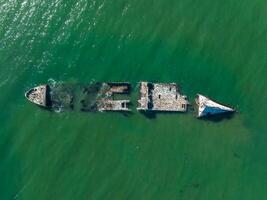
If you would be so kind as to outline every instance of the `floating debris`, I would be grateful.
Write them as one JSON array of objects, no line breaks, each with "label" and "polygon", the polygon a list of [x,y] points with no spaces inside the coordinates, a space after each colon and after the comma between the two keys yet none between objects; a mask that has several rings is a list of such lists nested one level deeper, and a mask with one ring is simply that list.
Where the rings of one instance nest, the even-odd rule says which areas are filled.
[{"label": "floating debris", "polygon": [[138,101],[139,105],[137,109],[137,110],[144,111],[158,111],[179,112],[185,112],[187,111],[187,107],[189,103],[186,96],[180,94],[177,84],[173,83],[159,83],[141,82],[140,85],[140,98]]},{"label": "floating debris", "polygon": [[236,111],[232,108],[225,106],[214,101],[200,94],[198,94],[196,99],[196,103],[198,106],[198,110],[197,117],[202,118],[200,117],[205,117],[210,116],[222,114],[231,113],[235,112]]}]

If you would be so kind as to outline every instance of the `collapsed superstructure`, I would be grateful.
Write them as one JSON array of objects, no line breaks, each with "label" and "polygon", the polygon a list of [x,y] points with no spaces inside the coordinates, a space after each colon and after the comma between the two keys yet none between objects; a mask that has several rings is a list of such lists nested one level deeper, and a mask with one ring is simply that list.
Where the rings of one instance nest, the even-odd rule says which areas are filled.
[{"label": "collapsed superstructure", "polygon": [[186,96],[180,94],[177,84],[173,83],[157,83],[145,82],[141,82],[140,85],[140,99],[138,100],[139,106],[138,104],[137,110],[142,111],[156,111],[177,112],[185,112],[187,111],[187,107],[189,103]]}]

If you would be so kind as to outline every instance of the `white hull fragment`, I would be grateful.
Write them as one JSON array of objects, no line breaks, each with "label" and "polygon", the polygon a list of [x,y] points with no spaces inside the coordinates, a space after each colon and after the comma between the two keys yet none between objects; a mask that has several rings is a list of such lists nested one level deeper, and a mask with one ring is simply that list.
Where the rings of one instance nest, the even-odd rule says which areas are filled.
[{"label": "white hull fragment", "polygon": [[200,117],[198,118],[209,116],[223,114],[235,112],[235,111],[233,108],[229,107],[226,106],[218,103],[200,94],[198,94],[196,98],[196,102],[198,106],[198,110],[197,117]]}]

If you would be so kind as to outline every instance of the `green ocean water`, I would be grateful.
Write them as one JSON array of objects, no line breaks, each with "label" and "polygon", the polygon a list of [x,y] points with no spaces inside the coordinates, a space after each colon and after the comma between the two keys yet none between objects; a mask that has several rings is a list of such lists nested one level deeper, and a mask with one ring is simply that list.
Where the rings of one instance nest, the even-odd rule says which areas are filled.
[{"label": "green ocean water", "polygon": [[[200,0],[151,0],[141,1],[127,0],[123,1],[91,0],[0,0],[0,178],[0,199],[47,200],[129,199],[190,200],[223,200],[267,200],[267,127],[266,123],[267,101],[266,79],[267,74],[267,3],[262,0],[228,0],[222,1]],[[129,117],[118,113],[49,112],[30,104],[24,97],[24,92],[34,86],[51,81],[77,83],[87,83],[94,81],[130,81],[133,85],[132,99],[135,106],[138,93],[137,82],[143,80],[163,82],[177,82],[192,103],[196,93],[201,93],[237,108],[239,112],[232,118],[218,122],[198,120],[190,113],[184,114],[157,114],[156,118],[151,119],[135,111]]]}]

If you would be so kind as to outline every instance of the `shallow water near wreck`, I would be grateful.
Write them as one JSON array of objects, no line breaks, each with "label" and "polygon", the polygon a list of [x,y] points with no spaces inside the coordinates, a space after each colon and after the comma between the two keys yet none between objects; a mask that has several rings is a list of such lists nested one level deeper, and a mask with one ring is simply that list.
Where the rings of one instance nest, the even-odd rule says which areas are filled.
[{"label": "shallow water near wreck", "polygon": [[[266,200],[267,196],[267,158],[266,143],[267,139],[266,112],[267,93],[266,89],[267,63],[266,51],[267,31],[267,10],[266,2],[262,0],[250,1],[213,1],[209,0],[195,1],[184,0],[132,1],[81,0],[73,1],[60,0],[36,1],[1,0],[0,5],[0,117],[1,121],[0,136],[0,199],[45,199],[83,200],[92,199],[218,199]],[[137,88],[135,83],[141,80],[178,83],[192,102],[196,93],[201,93],[237,108],[239,112],[233,118],[220,121],[197,120],[190,114],[158,114],[153,119],[136,112],[126,116],[119,113],[92,113],[72,112],[54,113],[39,108],[29,103],[24,97],[24,92],[33,86],[52,81],[74,83],[87,83],[95,81],[130,81],[134,86],[133,101],[137,100]]]}]

